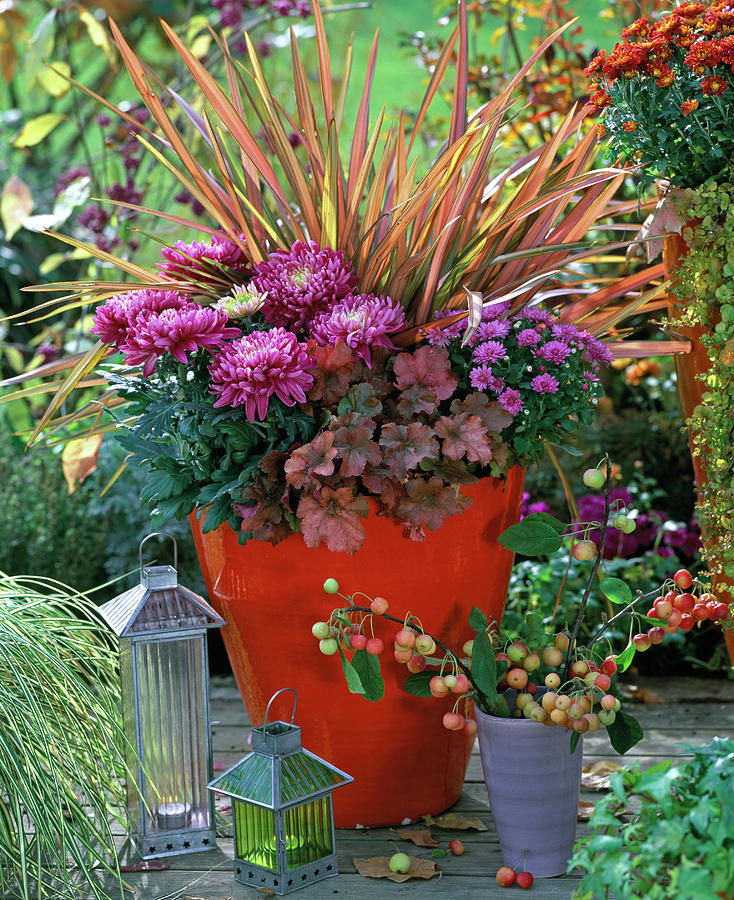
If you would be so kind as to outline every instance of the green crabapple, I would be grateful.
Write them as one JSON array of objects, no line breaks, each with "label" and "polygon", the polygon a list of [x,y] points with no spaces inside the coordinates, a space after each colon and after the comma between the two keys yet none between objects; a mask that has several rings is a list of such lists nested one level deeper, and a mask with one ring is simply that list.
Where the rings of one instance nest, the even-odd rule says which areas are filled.
[{"label": "green crabapple", "polygon": [[337,593],[339,589],[339,585],[337,581],[333,578],[327,578],[323,584],[323,588],[326,593],[332,594]]},{"label": "green crabapple", "polygon": [[406,853],[399,852],[392,856],[389,861],[389,868],[391,872],[405,874],[410,870],[411,862],[410,858]]},{"label": "green crabapple", "polygon": [[326,622],[320,621],[322,622],[316,622],[312,627],[312,633],[314,637],[320,640],[328,638],[330,635],[330,626]]},{"label": "green crabapple", "polygon": [[597,490],[604,486],[605,476],[604,472],[597,468],[591,468],[584,471],[582,478],[583,484],[588,487]]},{"label": "green crabapple", "polygon": [[332,655],[336,653],[338,649],[338,643],[336,639],[331,637],[319,640],[319,650],[325,655]]}]

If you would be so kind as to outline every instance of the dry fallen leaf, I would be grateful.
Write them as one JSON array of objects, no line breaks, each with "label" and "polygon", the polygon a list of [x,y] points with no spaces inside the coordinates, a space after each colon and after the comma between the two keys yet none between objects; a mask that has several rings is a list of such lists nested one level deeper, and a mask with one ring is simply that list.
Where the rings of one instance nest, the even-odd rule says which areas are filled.
[{"label": "dry fallen leaf", "polygon": [[632,690],[632,696],[639,701],[646,704],[659,704],[667,702],[662,696],[647,688],[643,687],[636,690]]},{"label": "dry fallen leaf", "polygon": [[412,841],[416,846],[423,847],[434,847],[439,846],[439,842],[435,840],[431,834],[429,829],[400,829],[395,832],[402,840]]},{"label": "dry fallen leaf", "polygon": [[600,760],[585,766],[582,771],[581,782],[581,786],[586,788],[600,790],[608,790],[610,786],[609,780],[609,776],[613,773],[621,769],[621,765],[615,762],[606,760]]},{"label": "dry fallen leaf", "polygon": [[159,860],[145,860],[133,864],[121,865],[119,868],[121,873],[133,873],[149,871],[160,871],[170,869],[170,862]]},{"label": "dry fallen leaf", "polygon": [[579,821],[585,821],[589,820],[593,811],[595,805],[593,802],[583,801],[579,801],[577,817]]},{"label": "dry fallen leaf", "polygon": [[479,831],[484,831],[488,830],[487,826],[479,819],[475,817],[469,817],[454,813],[446,813],[435,818],[429,815],[422,816],[427,826],[434,826],[445,829],[456,830],[464,830],[473,829]]},{"label": "dry fallen leaf", "polygon": [[413,857],[410,857],[411,866],[407,873],[394,873],[389,868],[390,857],[357,858],[353,860],[357,871],[362,877],[385,878],[395,882],[403,882],[412,878],[429,879],[439,874],[436,863],[430,860]]},{"label": "dry fallen leaf", "polygon": [[275,896],[275,891],[269,888],[265,887],[260,887],[262,888],[257,888],[256,892],[260,893],[261,895],[268,896]]}]

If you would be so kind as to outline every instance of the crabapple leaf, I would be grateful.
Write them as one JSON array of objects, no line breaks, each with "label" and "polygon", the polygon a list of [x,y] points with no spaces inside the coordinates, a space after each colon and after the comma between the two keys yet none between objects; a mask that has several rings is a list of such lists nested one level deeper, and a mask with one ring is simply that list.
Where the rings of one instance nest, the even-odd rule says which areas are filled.
[{"label": "crabapple leaf", "polygon": [[458,380],[450,373],[449,356],[444,348],[425,345],[420,347],[413,353],[400,353],[394,360],[394,372],[397,385],[402,392],[414,386],[418,386],[435,394],[438,400],[445,400],[452,396],[458,384]]},{"label": "crabapple leaf", "polygon": [[340,474],[344,476],[360,476],[368,464],[375,466],[381,462],[382,456],[378,444],[370,439],[374,428],[362,426],[356,428],[340,427],[334,433],[334,447],[341,459]]},{"label": "crabapple leaf", "polygon": [[634,657],[636,650],[635,646],[631,641],[624,650],[614,658],[618,668],[618,672],[624,672],[630,665]]},{"label": "crabapple leaf", "polygon": [[528,556],[538,556],[553,553],[561,547],[563,542],[557,527],[547,520],[551,519],[559,525],[563,524],[546,514],[530,514],[521,521],[505,530],[498,538],[498,542],[507,549]]},{"label": "crabapple leaf", "polygon": [[439,846],[439,842],[435,840],[431,834],[429,828],[423,829],[396,829],[397,836],[402,840],[412,841],[417,846],[431,848]]},{"label": "crabapple leaf", "polygon": [[411,468],[415,468],[424,458],[435,459],[439,456],[439,446],[432,429],[425,425],[418,423],[412,423],[408,425],[401,425],[391,422],[383,427],[379,443],[383,449],[386,463],[395,477],[402,480]]},{"label": "crabapple leaf", "polygon": [[410,870],[406,873],[396,873],[391,871],[389,867],[390,857],[359,858],[354,858],[354,864],[357,871],[362,877],[385,878],[398,883],[406,881],[412,878],[429,879],[439,874],[436,864],[430,860],[417,857],[410,857]]},{"label": "crabapple leaf", "polygon": [[575,750],[579,740],[581,736],[579,732],[574,731],[571,735],[570,740],[570,752],[572,755]]},{"label": "crabapple leaf", "polygon": [[424,671],[409,675],[405,680],[404,685],[404,689],[409,693],[415,696],[428,698],[432,696],[430,689],[430,682],[435,672]]},{"label": "crabapple leaf", "polygon": [[619,710],[616,714],[616,718],[611,725],[607,726],[607,730],[612,747],[620,754],[624,754],[643,738],[643,731],[638,721],[632,716]]},{"label": "crabapple leaf", "polygon": [[475,606],[473,606],[468,618],[468,622],[471,628],[477,633],[484,633],[488,625],[488,620],[486,615],[482,610]]},{"label": "crabapple leaf", "polygon": [[358,519],[368,517],[369,506],[366,498],[355,496],[349,487],[334,489],[324,486],[319,497],[308,495],[301,498],[297,510],[297,515],[301,522],[301,531],[307,547],[315,548],[323,541],[330,551],[338,552],[343,551],[351,554],[360,548],[365,538],[365,531]]},{"label": "crabapple leaf", "polygon": [[601,580],[600,587],[601,591],[607,599],[616,604],[626,605],[632,601],[632,593],[628,585],[623,580],[612,577],[606,577]]},{"label": "crabapple leaf", "polygon": [[397,511],[399,517],[415,525],[424,526],[432,531],[438,530],[448,516],[452,515],[466,507],[465,501],[469,499],[459,495],[462,499],[457,502],[457,491],[439,478],[434,476],[426,480],[420,477],[412,478],[406,485],[407,496],[400,501]]},{"label": "crabapple leaf", "polygon": [[346,657],[341,647],[338,648],[340,656],[343,670],[348,689],[350,693],[364,695],[366,692],[358,673],[354,667]]},{"label": "crabapple leaf", "polygon": [[289,458],[284,464],[284,469],[286,473],[286,480],[297,488],[301,488],[308,484],[321,485],[315,475],[328,476],[334,473],[333,461],[338,452],[333,446],[334,440],[334,433],[330,431],[325,431],[316,435],[312,441],[303,445],[292,452]]},{"label": "crabapple leaf", "polygon": [[486,695],[487,699],[490,704],[494,703],[497,698],[497,675],[494,651],[492,644],[486,632],[481,630],[474,640],[472,655],[472,678],[481,692]]},{"label": "crabapple leaf", "polygon": [[359,678],[364,689],[361,695],[367,700],[371,702],[379,701],[384,695],[385,688],[380,666],[379,657],[373,654],[369,654],[364,650],[357,650],[352,657],[352,666]]},{"label": "crabapple leaf", "polygon": [[469,462],[479,462],[483,465],[487,465],[492,458],[491,442],[487,436],[487,431],[479,417],[462,413],[453,417],[441,416],[434,426],[436,433],[442,440],[442,454],[453,460],[458,460],[465,456]]},{"label": "crabapple leaf", "polygon": [[345,395],[349,387],[354,362],[350,348],[340,339],[334,344],[328,344],[320,347],[313,342],[309,342],[308,349],[310,355],[314,360],[315,364],[311,372],[314,378],[314,384],[308,392],[308,400],[321,401],[325,406],[329,406],[340,401]]}]

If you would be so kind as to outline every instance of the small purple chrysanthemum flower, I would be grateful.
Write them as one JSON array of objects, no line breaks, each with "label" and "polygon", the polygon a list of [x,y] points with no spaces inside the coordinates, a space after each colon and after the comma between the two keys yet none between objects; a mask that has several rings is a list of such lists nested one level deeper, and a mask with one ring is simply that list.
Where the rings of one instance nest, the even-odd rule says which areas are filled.
[{"label": "small purple chrysanthemum flower", "polygon": [[[450,325],[443,327],[436,327],[428,330],[427,339],[428,343],[434,346],[439,346],[444,347],[452,340],[462,335],[466,328],[466,320],[462,319]],[[450,317],[457,314],[457,310],[439,310],[435,312],[434,321]]]},{"label": "small purple chrysanthemum flower", "polygon": [[473,358],[476,363],[483,364],[483,363],[490,364],[500,361],[506,357],[506,349],[502,342],[497,340],[487,340],[477,345],[473,352]]},{"label": "small purple chrysanthemum flower", "polygon": [[493,375],[492,375],[489,380],[487,387],[494,392],[498,394],[504,391],[505,387],[504,380]]},{"label": "small purple chrysanthemum flower", "polygon": [[496,301],[483,305],[481,318],[483,322],[498,319],[505,316],[509,313],[512,303],[508,300],[504,301]]},{"label": "small purple chrysanthemum flower", "polygon": [[563,364],[571,353],[571,348],[565,342],[557,340],[551,340],[539,348],[535,352],[536,357],[556,364]]},{"label": "small purple chrysanthemum flower", "polygon": [[481,322],[477,330],[477,336],[480,341],[495,339],[504,339],[509,334],[511,327],[510,322],[505,319],[494,319]]},{"label": "small purple chrysanthemum flower", "polygon": [[587,381],[592,382],[598,382],[599,380],[597,373],[589,371],[584,371],[583,376]]},{"label": "small purple chrysanthemum flower", "polygon": [[492,378],[492,371],[490,367],[484,364],[482,364],[473,368],[470,372],[470,384],[477,390],[482,390],[487,388]]},{"label": "small purple chrysanthemum flower", "polygon": [[611,351],[606,344],[590,335],[590,339],[585,342],[584,358],[594,363],[602,363],[608,366],[613,362],[614,357]]},{"label": "small purple chrysanthemum flower", "polygon": [[[214,235],[209,243],[196,241],[188,244],[183,241],[178,241],[171,247],[162,248],[161,253],[165,261],[159,264],[159,268],[170,276],[177,278],[189,278],[195,280],[212,273],[221,273],[221,267],[233,270],[241,274],[246,274],[250,266],[251,262],[242,248],[224,235]],[[244,235],[239,237],[244,243]]]},{"label": "small purple chrysanthemum flower", "polygon": [[551,331],[554,337],[560,340],[569,341],[573,341],[577,339],[579,334],[579,329],[574,324],[553,324],[551,327]]},{"label": "small purple chrysanthemum flower", "polygon": [[551,312],[541,309],[538,307],[524,307],[517,312],[514,317],[516,319],[522,319],[537,323],[548,324],[553,321],[553,316]]},{"label": "small purple chrysanthemum flower", "polygon": [[252,280],[257,289],[268,294],[263,313],[268,323],[295,331],[310,323],[315,316],[325,311],[352,292],[358,281],[356,274],[341,250],[326,248],[321,249],[314,240],[309,245],[298,240],[289,251],[279,250],[271,254],[268,259],[255,265],[255,274]]},{"label": "small purple chrysanthemum flower", "polygon": [[559,387],[559,383],[557,379],[548,373],[544,373],[535,377],[531,381],[531,386],[532,390],[539,394],[550,393],[556,393]]},{"label": "small purple chrysanthemum flower", "polygon": [[239,328],[229,327],[227,315],[210,307],[203,307],[191,303],[184,307],[176,309],[165,309],[159,312],[145,310],[139,313],[131,323],[127,338],[120,347],[127,362],[133,365],[143,365],[143,374],[146,378],[153,373],[157,359],[168,351],[179,362],[186,364],[188,360],[186,354],[203,348],[211,351],[218,348],[228,339],[241,335]]},{"label": "small purple chrysanthemum flower", "polygon": [[166,309],[181,309],[190,303],[180,292],[149,289],[142,289],[114,295],[96,310],[92,332],[100,336],[103,343],[120,347],[127,337],[132,323],[138,314],[143,311],[160,312]]},{"label": "small purple chrysanthemum flower", "polygon": [[498,401],[499,405],[512,415],[516,415],[523,409],[523,403],[520,394],[516,389],[508,388],[499,394]]},{"label": "small purple chrysanthemum flower", "polygon": [[310,326],[310,335],[322,344],[334,343],[341,338],[353,351],[355,355],[363,359],[367,365],[371,365],[370,346],[395,347],[388,335],[399,331],[405,327],[405,316],[402,307],[389,297],[361,294],[347,297],[330,310],[314,319]]},{"label": "small purple chrysanthemum flower", "polygon": [[219,395],[213,406],[245,406],[245,414],[250,421],[266,417],[270,397],[274,394],[287,406],[306,401],[306,392],[313,384],[313,376],[308,370],[312,362],[303,344],[299,343],[294,334],[282,328],[275,328],[268,331],[256,331],[224,347],[214,357],[209,367],[209,371],[212,381],[211,392]]},{"label": "small purple chrysanthemum flower", "polygon": [[540,341],[540,334],[533,328],[529,328],[519,331],[516,338],[518,346],[527,347],[535,347]]}]

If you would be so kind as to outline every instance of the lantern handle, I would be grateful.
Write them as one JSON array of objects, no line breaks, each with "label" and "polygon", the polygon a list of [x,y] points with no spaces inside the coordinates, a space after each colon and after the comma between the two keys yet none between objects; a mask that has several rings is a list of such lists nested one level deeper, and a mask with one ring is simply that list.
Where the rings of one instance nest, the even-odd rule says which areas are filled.
[{"label": "lantern handle", "polygon": [[294,695],[294,702],[293,711],[290,724],[293,725],[294,721],[298,699],[297,692],[292,688],[284,688],[277,691],[270,699],[267,706],[265,716],[265,720],[262,728],[265,729],[268,723],[269,710],[271,705],[279,694],[288,691],[292,691]]},{"label": "lantern handle", "polygon": [[177,542],[174,536],[166,532],[155,532],[146,536],[141,542],[139,546],[139,558],[140,570],[142,573],[143,565],[143,547],[146,542],[152,538],[158,536],[168,537],[173,541],[174,547],[174,563],[173,567],[176,571],[178,570],[177,561]]}]

